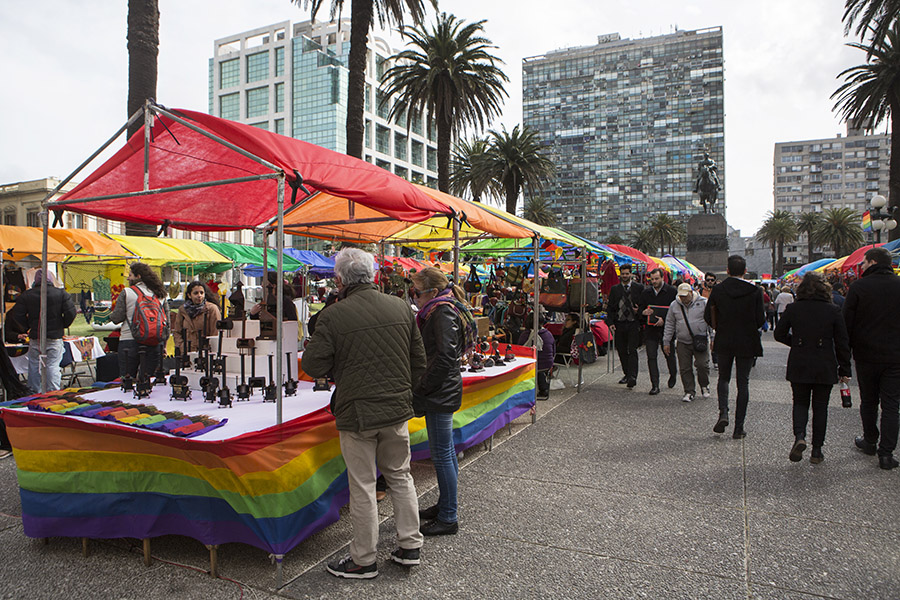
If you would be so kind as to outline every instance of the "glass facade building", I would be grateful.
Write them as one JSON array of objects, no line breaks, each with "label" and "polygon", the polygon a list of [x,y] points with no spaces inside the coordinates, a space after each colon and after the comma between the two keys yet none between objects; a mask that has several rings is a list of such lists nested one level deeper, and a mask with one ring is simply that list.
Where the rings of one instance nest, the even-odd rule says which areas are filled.
[{"label": "glass facade building", "polygon": [[[326,23],[276,23],[215,41],[214,55],[209,64],[209,113],[293,137],[339,152],[346,152],[346,118],[348,85],[349,19],[340,22]],[[401,176],[436,187],[436,141],[431,129],[424,133],[421,118],[407,128],[406,118],[387,119],[390,106],[381,102],[380,79],[388,65],[388,57],[394,53],[384,40],[370,36],[364,119],[365,132],[364,159]]]},{"label": "glass facade building", "polygon": [[547,182],[541,195],[550,202],[564,228],[590,239],[603,241],[615,233],[627,242],[657,214],[665,213],[686,222],[690,215],[703,211],[693,190],[698,163],[706,149],[717,163],[720,181],[719,212],[725,214],[724,105],[723,29],[718,27],[633,40],[610,34],[598,37],[598,45],[560,50],[523,60],[523,124],[535,129],[557,167],[555,178]]}]

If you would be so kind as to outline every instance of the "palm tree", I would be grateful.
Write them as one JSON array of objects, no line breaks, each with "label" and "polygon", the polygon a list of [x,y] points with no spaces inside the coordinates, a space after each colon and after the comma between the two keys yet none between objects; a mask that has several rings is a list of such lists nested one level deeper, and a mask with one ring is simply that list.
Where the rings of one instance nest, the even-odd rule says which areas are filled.
[{"label": "palm tree", "polygon": [[[421,23],[424,16],[425,9],[423,0],[351,0],[351,14],[350,49],[348,57],[348,93],[346,127],[346,154],[363,159],[364,133],[365,77],[368,54],[368,35],[377,14],[379,26],[391,25],[403,26],[405,14],[408,12],[413,23],[417,25]],[[324,0],[291,0],[298,6],[311,7],[311,19],[315,18]],[[331,0],[331,18],[337,16],[343,8],[344,0]],[[431,0],[431,4],[436,8],[436,0]]]},{"label": "palm tree", "polygon": [[816,231],[821,221],[821,217],[820,213],[811,212],[807,212],[801,214],[797,219],[797,227],[799,232],[807,235],[807,264],[813,262],[813,249],[816,242]]},{"label": "palm tree", "polygon": [[[656,235],[651,228],[647,227],[639,230],[636,232],[631,241],[631,247],[645,253],[653,253],[657,247],[657,239]],[[617,243],[610,240],[607,243]]]},{"label": "palm tree", "polygon": [[856,26],[855,34],[862,38],[867,31],[872,31],[872,40],[880,40],[884,38],[893,23],[900,15],[900,0],[845,0],[845,11],[842,19],[845,23],[845,33],[849,33],[855,22]]},{"label": "palm tree", "polygon": [[766,221],[755,236],[761,242],[771,244],[773,248],[773,275],[777,277],[782,274],[784,265],[784,245],[796,240],[798,236],[797,224],[789,211],[779,210],[769,211]]},{"label": "palm tree", "polygon": [[526,198],[523,209],[523,217],[537,224],[547,226],[555,226],[557,223],[557,217],[549,202],[543,198],[535,196]]},{"label": "palm tree", "polygon": [[[873,41],[869,46],[859,43],[852,43],[847,45],[866,51],[869,57],[868,63],[844,70],[839,76],[846,80],[832,95],[832,99],[838,97],[834,109],[839,110],[844,120],[859,123],[868,123],[874,129],[888,116],[891,120],[891,154],[889,172],[889,212],[894,211],[900,202],[900,121],[894,116],[900,114],[900,20],[894,20],[883,39]],[[900,233],[896,228],[890,234],[890,240],[897,239]]]},{"label": "palm tree", "polygon": [[481,163],[489,148],[489,142],[487,138],[476,137],[469,140],[462,140],[456,143],[451,159],[450,186],[451,193],[460,197],[470,194],[474,202],[480,202],[485,192],[490,198],[499,197],[500,193],[495,183],[490,177]]},{"label": "palm tree", "polygon": [[447,13],[440,13],[432,30],[402,27],[401,34],[410,48],[391,57],[393,65],[385,74],[385,102],[394,96],[396,100],[389,115],[406,114],[408,123],[420,117],[426,111],[436,120],[437,132],[438,190],[450,193],[450,156],[452,136],[468,125],[483,128],[488,121],[499,114],[502,98],[508,95],[503,86],[509,79],[498,66],[503,62],[491,54],[490,50],[495,48],[488,39],[482,36],[484,20],[468,24]]},{"label": "palm tree", "polygon": [[[156,99],[157,89],[159,34],[159,15],[158,0],[129,0],[127,20],[127,45],[129,66],[128,77],[127,118],[142,108],[147,99]],[[156,231],[153,225],[140,224],[125,222],[125,234],[132,235],[153,236]],[[128,138],[144,127],[144,119],[138,119],[127,129]]]},{"label": "palm tree", "polygon": [[832,208],[823,212],[821,222],[815,233],[817,243],[829,245],[837,258],[848,255],[864,243],[865,237],[860,224],[861,216],[851,208]]},{"label": "palm tree", "polygon": [[486,174],[497,183],[505,198],[506,211],[514,215],[519,194],[526,187],[533,192],[542,191],[544,182],[555,173],[554,163],[545,156],[536,131],[525,126],[516,125],[510,133],[505,128],[500,132],[493,130],[489,131],[490,141],[489,149],[480,164]]},{"label": "palm tree", "polygon": [[656,215],[649,225],[649,229],[653,233],[656,245],[660,250],[660,256],[665,254],[668,247],[669,253],[673,253],[675,245],[683,242],[686,238],[686,232],[683,224],[667,214],[661,213]]},{"label": "palm tree", "polygon": [[616,234],[610,234],[603,243],[608,244],[625,244],[625,240],[620,235]]}]

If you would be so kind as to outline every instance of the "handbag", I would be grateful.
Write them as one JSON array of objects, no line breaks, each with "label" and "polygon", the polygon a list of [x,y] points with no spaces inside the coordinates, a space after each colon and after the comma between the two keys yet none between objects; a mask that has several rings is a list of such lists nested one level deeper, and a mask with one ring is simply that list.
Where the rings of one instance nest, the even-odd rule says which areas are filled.
[{"label": "handbag", "polygon": [[692,346],[695,352],[700,352],[698,353],[706,352],[708,348],[708,337],[705,335],[695,335],[692,330],[683,304],[679,301],[678,301],[685,319],[685,323],[692,338]]},{"label": "handbag", "polygon": [[574,364],[591,364],[596,362],[597,356],[594,335],[589,331],[574,335],[571,346],[571,353]]},{"label": "handbag", "polygon": [[464,284],[464,290],[468,293],[477,293],[481,291],[482,285],[478,276],[474,263],[470,268],[470,272]]},{"label": "handbag", "polygon": [[568,309],[568,286],[560,267],[552,267],[549,272],[547,278],[541,282],[540,295],[540,304],[551,310],[564,311]]}]

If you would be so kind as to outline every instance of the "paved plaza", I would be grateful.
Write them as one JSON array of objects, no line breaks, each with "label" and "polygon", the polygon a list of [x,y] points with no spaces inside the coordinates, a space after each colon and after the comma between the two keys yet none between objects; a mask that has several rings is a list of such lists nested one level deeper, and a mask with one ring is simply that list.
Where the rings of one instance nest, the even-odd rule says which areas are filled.
[{"label": "paved plaza", "polygon": [[[202,543],[172,535],[152,541],[153,565],[144,567],[138,539],[93,541],[86,559],[79,539],[52,538],[48,544],[23,535],[14,458],[0,462],[0,598],[52,598],[56,599],[153,598],[541,598],[888,599],[900,599],[900,470],[880,471],[875,457],[865,456],[853,447],[853,437],[859,433],[858,392],[854,386],[854,409],[843,409],[834,390],[823,464],[791,463],[790,388],[783,375],[788,350],[765,333],[765,354],[751,374],[751,398],[744,441],[711,432],[718,412],[715,397],[682,404],[680,386],[651,397],[643,353],[638,385],[632,392],[617,384],[620,373],[607,373],[605,357],[585,371],[585,391],[575,396],[571,387],[553,392],[550,401],[539,403],[536,425],[527,415],[496,435],[492,450],[481,444],[465,453],[460,472],[460,530],[457,536],[426,539],[421,566],[406,570],[386,560],[395,545],[389,496],[380,506],[383,517],[378,579],[367,581],[341,581],[324,572],[324,562],[346,554],[350,534],[346,507],[340,521],[311,537],[284,558],[282,588],[265,551],[232,543],[219,548],[219,580],[208,577],[209,557]],[[430,461],[413,465],[421,505],[432,505],[438,494]]]}]

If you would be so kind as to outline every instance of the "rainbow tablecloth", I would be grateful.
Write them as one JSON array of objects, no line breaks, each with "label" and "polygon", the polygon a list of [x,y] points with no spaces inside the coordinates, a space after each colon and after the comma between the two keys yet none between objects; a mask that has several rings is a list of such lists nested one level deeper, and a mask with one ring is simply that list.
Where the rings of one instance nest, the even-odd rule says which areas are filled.
[{"label": "rainbow tablecloth", "polygon": [[[3,414],[18,467],[24,530],[29,537],[148,538],[171,534],[187,535],[209,545],[240,541],[281,556],[316,531],[337,520],[339,508],[348,501],[346,470],[333,417],[323,407],[283,423],[220,440],[184,439],[118,425],[32,411],[3,409]],[[465,377],[463,405],[454,420],[456,446],[459,451],[482,441],[534,405],[534,360],[522,358],[488,376]],[[409,424],[414,459],[429,455],[424,419],[413,419]]]}]

